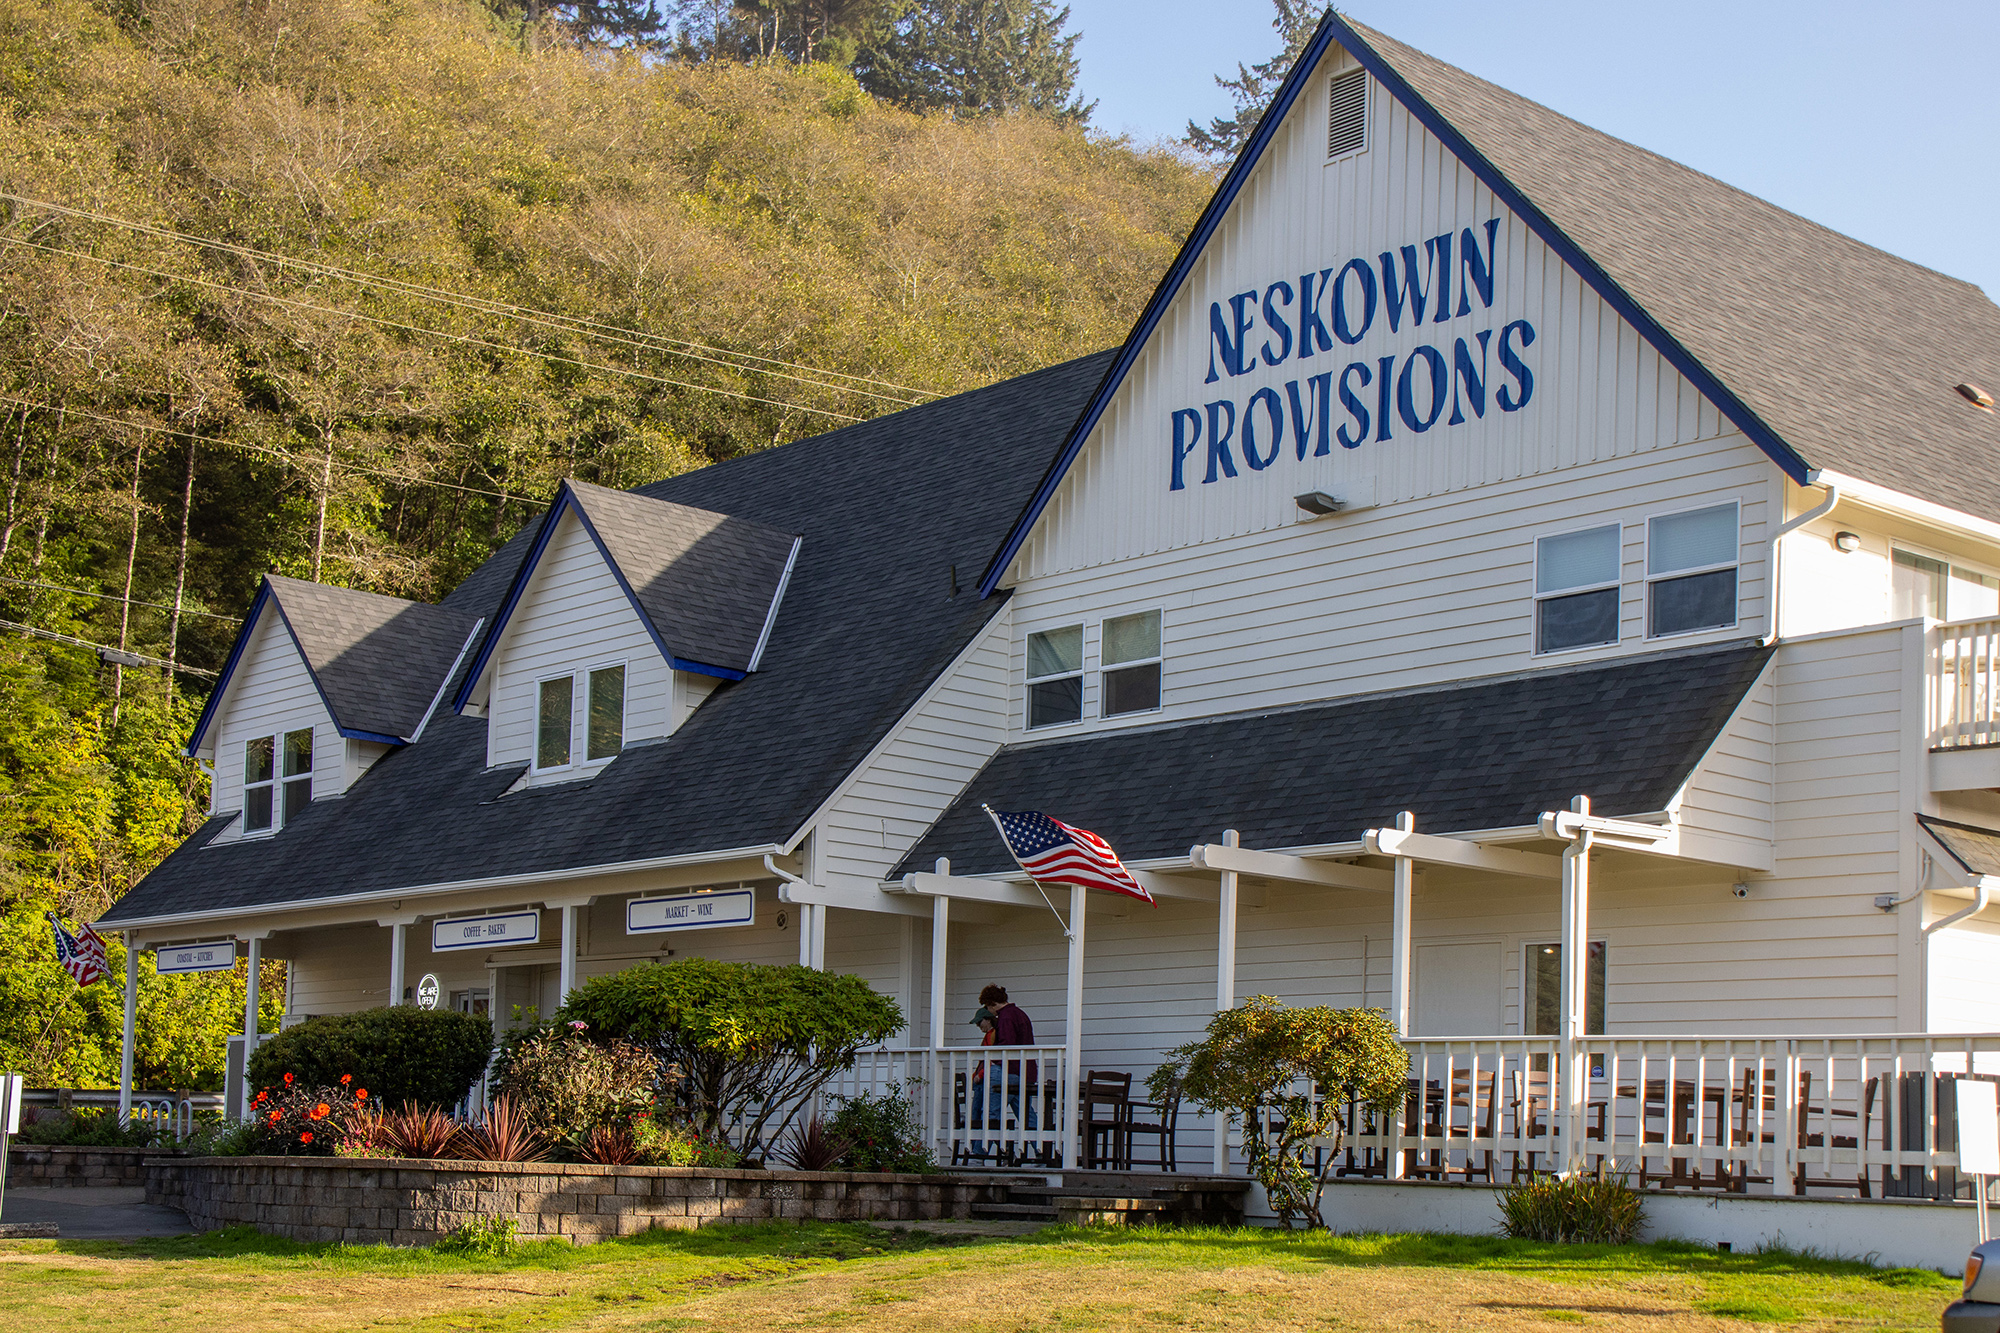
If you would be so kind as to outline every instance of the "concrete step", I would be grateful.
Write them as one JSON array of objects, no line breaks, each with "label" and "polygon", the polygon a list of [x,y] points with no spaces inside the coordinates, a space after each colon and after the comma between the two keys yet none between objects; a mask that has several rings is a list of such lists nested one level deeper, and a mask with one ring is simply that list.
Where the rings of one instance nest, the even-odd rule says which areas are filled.
[{"label": "concrete step", "polygon": [[1011,1203],[982,1203],[972,1205],[970,1212],[975,1219],[993,1220],[1054,1221],[1058,1210],[1051,1204]]}]

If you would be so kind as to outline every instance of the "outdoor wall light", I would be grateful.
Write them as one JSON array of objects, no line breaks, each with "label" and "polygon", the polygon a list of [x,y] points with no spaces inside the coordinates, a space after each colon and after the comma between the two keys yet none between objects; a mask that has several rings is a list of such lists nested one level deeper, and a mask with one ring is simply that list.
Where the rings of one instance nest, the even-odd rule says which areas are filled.
[{"label": "outdoor wall light", "polygon": [[1323,491],[1311,491],[1294,497],[1298,507],[1307,513],[1317,516],[1323,516],[1338,513],[1344,506],[1341,500]]},{"label": "outdoor wall light", "polygon": [[1838,550],[1844,553],[1851,553],[1859,549],[1861,545],[1861,538],[1856,534],[1850,531],[1841,531],[1836,533],[1833,539],[1833,543]]}]

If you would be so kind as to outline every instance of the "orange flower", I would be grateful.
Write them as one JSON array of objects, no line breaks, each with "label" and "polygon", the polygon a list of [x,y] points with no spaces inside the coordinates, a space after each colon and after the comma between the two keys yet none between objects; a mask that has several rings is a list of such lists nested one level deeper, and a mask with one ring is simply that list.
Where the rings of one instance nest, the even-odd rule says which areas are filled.
[{"label": "orange flower", "polygon": [[282,1112],[275,1111],[270,1114],[268,1124],[275,1126],[282,1117]]},{"label": "orange flower", "polygon": [[313,1133],[309,1132],[302,1132],[300,1136],[300,1142],[303,1144],[310,1144],[314,1139]]},{"label": "orange flower", "polygon": [[286,1072],[283,1076],[284,1083],[289,1086],[294,1082],[294,1075],[290,1072]]},{"label": "orange flower", "polygon": [[345,1086],[351,1083],[352,1078],[351,1074],[343,1074],[340,1078],[340,1083]]},{"label": "orange flower", "polygon": [[313,1115],[314,1119],[323,1118],[330,1114],[330,1107],[325,1103],[320,1103],[314,1108]]},{"label": "orange flower", "polygon": [[355,1094],[356,1100],[366,1100],[368,1096],[367,1089],[358,1089]]}]

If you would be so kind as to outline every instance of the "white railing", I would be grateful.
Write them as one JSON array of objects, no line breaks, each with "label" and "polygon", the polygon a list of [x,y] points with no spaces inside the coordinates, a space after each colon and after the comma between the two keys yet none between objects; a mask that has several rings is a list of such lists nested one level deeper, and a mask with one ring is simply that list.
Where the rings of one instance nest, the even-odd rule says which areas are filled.
[{"label": "white railing", "polygon": [[1341,1174],[1499,1183],[1578,1162],[1628,1176],[1634,1185],[1769,1194],[1849,1193],[1863,1197],[1969,1198],[1957,1175],[1954,1080],[1970,1077],[2000,1082],[2000,1033],[1803,1037],[1591,1037],[1584,1043],[1582,1103],[1571,1107],[1557,1038],[1446,1038],[1408,1041],[1411,1064],[1405,1105],[1353,1135],[1332,1169]]},{"label": "white railing", "polygon": [[1930,744],[1935,749],[2000,744],[2000,657],[2000,618],[1945,623],[1936,627],[1930,667]]},{"label": "white railing", "polygon": [[854,1066],[826,1083],[819,1094],[821,1113],[831,1119],[843,1097],[901,1095],[911,1100],[934,1160],[942,1167],[1056,1167],[1066,1154],[1068,1118],[1063,1111],[1067,1055],[1063,1046],[1012,1048],[967,1047],[880,1049],[860,1053]]},{"label": "white railing", "polygon": [[177,1102],[170,1098],[135,1098],[131,1107],[129,1123],[151,1125],[161,1134],[177,1142],[187,1139],[193,1132],[195,1120],[195,1107],[191,1099],[183,1099]]}]

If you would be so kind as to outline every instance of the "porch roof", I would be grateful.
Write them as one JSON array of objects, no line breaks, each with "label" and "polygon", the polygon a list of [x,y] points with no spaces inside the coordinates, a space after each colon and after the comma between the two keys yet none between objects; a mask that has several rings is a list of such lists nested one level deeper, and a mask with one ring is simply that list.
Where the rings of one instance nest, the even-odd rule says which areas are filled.
[{"label": "porch roof", "polygon": [[1917,814],[1917,822],[1953,859],[1965,874],[1976,876],[2000,876],[2000,832],[1968,824]]},{"label": "porch roof", "polygon": [[1043,810],[1104,836],[1128,862],[1185,856],[1191,843],[1219,841],[1225,828],[1239,829],[1245,846],[1286,849],[1358,841],[1367,828],[1392,825],[1399,810],[1417,810],[1432,833],[1531,826],[1542,811],[1563,808],[1576,793],[1588,793],[1599,815],[1635,815],[1662,810],[1684,783],[1764,667],[1772,649],[1753,643],[1666,652],[1566,670],[1543,670],[1457,685],[1379,694],[1323,705],[1103,733],[1074,740],[1013,744],[996,755],[896,868],[893,877],[929,869],[938,857],[950,857],[955,875],[1005,874],[1014,869],[981,807]]}]

